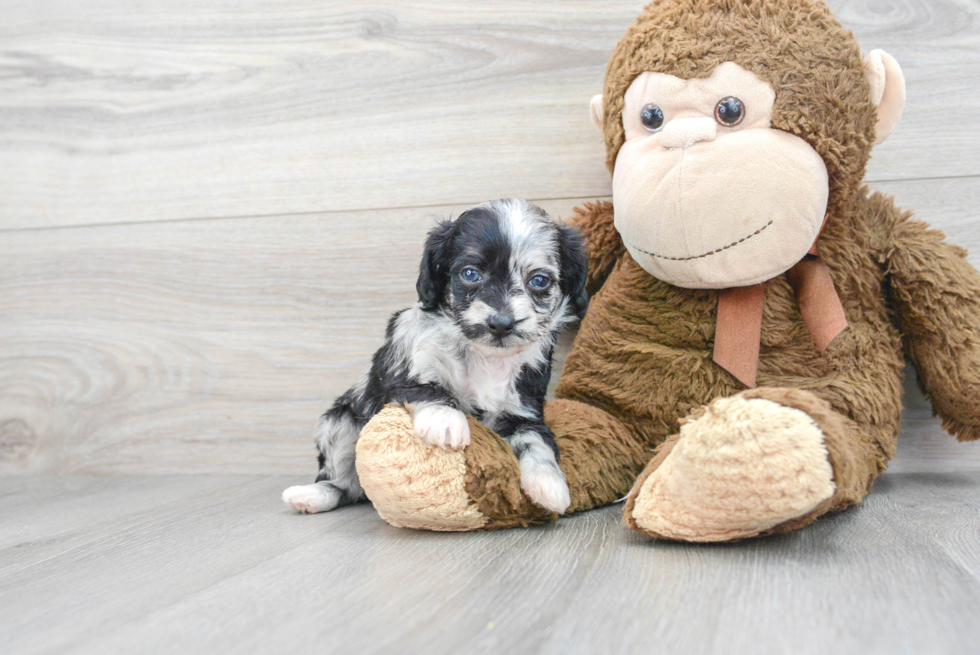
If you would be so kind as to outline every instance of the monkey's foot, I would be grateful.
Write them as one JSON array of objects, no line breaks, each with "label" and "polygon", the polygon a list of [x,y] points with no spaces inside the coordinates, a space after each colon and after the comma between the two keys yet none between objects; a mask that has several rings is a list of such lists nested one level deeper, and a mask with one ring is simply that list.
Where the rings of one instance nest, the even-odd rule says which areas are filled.
[{"label": "monkey's foot", "polygon": [[679,433],[663,443],[630,492],[624,512],[624,521],[633,529],[654,537],[674,540],[704,542],[728,541],[780,531],[808,523],[834,494],[835,482],[822,428],[806,411],[777,401],[787,399],[822,402],[806,392],[759,389],[716,400],[684,421]]},{"label": "monkey's foot", "polygon": [[358,441],[355,461],[360,483],[380,516],[393,526],[438,531],[466,531],[502,528],[544,522],[553,519],[555,515],[532,504],[520,491],[520,470],[517,461],[506,442],[469,416],[470,444],[461,450],[447,450],[427,444],[414,430],[412,416],[400,405],[388,405],[365,426]]}]

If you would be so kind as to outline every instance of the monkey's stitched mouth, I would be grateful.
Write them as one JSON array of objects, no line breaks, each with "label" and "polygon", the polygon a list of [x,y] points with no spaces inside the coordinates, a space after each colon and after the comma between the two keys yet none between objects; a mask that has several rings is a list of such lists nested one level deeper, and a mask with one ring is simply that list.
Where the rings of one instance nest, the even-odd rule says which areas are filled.
[{"label": "monkey's stitched mouth", "polygon": [[653,257],[673,261],[688,261],[707,257],[724,251],[738,245],[759,234],[773,224],[773,220],[770,220],[769,222],[754,232],[742,238],[727,245],[699,255],[686,257],[673,257],[662,255],[645,250],[634,245],[633,247],[640,251]]}]

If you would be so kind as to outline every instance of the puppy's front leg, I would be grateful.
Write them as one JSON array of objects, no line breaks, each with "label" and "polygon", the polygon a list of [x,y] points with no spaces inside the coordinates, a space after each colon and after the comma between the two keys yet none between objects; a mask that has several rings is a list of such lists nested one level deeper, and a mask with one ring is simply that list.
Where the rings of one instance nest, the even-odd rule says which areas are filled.
[{"label": "puppy's front leg", "polygon": [[395,398],[407,406],[413,417],[413,426],[415,431],[426,443],[444,448],[459,449],[470,444],[470,433],[468,421],[465,414],[457,408],[456,399],[447,391],[434,383],[402,388],[395,394]]},{"label": "puppy's front leg", "polygon": [[524,492],[533,502],[541,507],[560,514],[564,513],[570,505],[570,494],[564,474],[558,464],[559,454],[552,431],[542,421],[518,423],[509,427],[500,434],[510,445],[519,462],[521,474],[521,487]]}]

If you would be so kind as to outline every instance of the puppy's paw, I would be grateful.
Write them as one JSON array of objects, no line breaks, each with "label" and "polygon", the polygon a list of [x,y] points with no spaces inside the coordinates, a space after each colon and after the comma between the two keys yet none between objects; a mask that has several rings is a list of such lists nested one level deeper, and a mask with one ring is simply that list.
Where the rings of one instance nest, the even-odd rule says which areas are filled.
[{"label": "puppy's paw", "polygon": [[551,462],[545,463],[521,461],[520,465],[521,473],[521,479],[520,484],[523,491],[533,503],[555,513],[562,514],[567,510],[570,504],[570,493],[564,475],[558,466]]},{"label": "puppy's paw", "polygon": [[340,495],[338,490],[318,484],[291,486],[282,493],[282,499],[284,503],[297,513],[311,514],[329,511],[336,508],[339,503]]},{"label": "puppy's paw", "polygon": [[413,407],[413,426],[415,431],[426,443],[444,448],[459,449],[470,444],[470,433],[469,426],[466,416],[461,411],[444,405],[432,404]]}]

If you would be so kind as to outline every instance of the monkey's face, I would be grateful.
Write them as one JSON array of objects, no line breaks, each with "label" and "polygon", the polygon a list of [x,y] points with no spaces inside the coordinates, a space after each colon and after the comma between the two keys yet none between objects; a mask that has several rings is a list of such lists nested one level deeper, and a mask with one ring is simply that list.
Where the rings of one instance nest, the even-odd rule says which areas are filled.
[{"label": "monkey's face", "polygon": [[625,93],[622,117],[626,140],[616,158],[613,178],[614,222],[634,260],[652,275],[673,285],[689,288],[723,288],[756,284],[782,274],[806,255],[822,228],[828,201],[828,174],[823,160],[806,141],[771,127],[775,94],[770,84],[733,62],[720,64],[709,78],[685,80],[668,74],[647,72],[638,76]]}]

